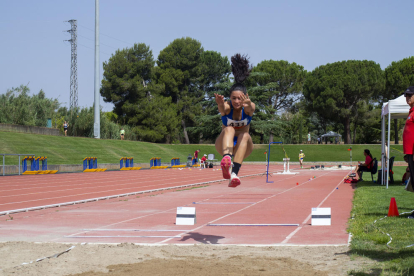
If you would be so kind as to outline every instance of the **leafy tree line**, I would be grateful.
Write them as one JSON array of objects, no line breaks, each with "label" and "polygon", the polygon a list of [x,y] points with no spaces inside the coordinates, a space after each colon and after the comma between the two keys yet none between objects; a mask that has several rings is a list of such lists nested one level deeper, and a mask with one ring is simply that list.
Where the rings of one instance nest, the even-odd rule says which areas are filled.
[{"label": "leafy tree line", "polygon": [[[105,101],[115,104],[112,112],[101,112],[101,138],[118,139],[120,127],[126,129],[126,139],[166,143],[213,143],[221,130],[221,121],[214,99],[214,92],[228,96],[228,90],[233,83],[229,59],[218,52],[204,49],[199,41],[188,37],[176,39],[163,49],[155,59],[149,46],[143,43],[137,43],[133,47],[117,50],[104,65],[103,79],[100,92]],[[393,63],[384,70],[374,61],[360,60],[341,61],[320,66],[308,73],[301,64],[280,60],[265,60],[254,66],[246,84],[252,101],[256,103],[256,109],[250,130],[254,143],[267,143],[271,141],[281,141],[285,143],[302,143],[309,131],[314,139],[330,130],[341,133],[345,143],[375,143],[380,139],[381,125],[380,113],[383,103],[400,95],[409,86],[414,84],[414,56]],[[80,136],[93,137],[93,108],[84,108],[70,111],[60,106],[56,99],[45,99],[43,91],[30,97],[26,86],[10,90],[0,97],[0,122],[45,126],[45,117],[52,117],[54,126],[62,128],[63,120],[69,121],[69,134]],[[393,121],[391,136],[397,141],[402,135],[403,119]]]},{"label": "leafy tree line", "polygon": [[[257,107],[251,127],[251,133],[255,143],[265,143],[276,140],[288,143],[301,143],[309,131],[314,138],[331,130],[336,131],[343,135],[345,143],[372,143],[379,139],[381,130],[380,117],[380,110],[383,103],[401,94],[407,86],[414,85],[414,76],[411,72],[414,67],[414,58],[408,58],[401,61],[394,62],[384,70],[374,61],[361,60],[349,60],[323,65],[308,73],[302,65],[281,60],[265,60],[254,66],[247,84],[249,94]],[[102,82],[101,94],[106,102],[114,103],[114,113],[126,124],[131,126],[140,140],[171,143],[190,143],[213,142],[221,130],[220,118],[213,97],[214,92],[228,96],[228,88],[232,85],[231,70],[229,59],[217,52],[205,50],[199,41],[188,37],[176,39],[163,49],[155,61],[150,47],[143,43],[136,44],[132,47],[116,51],[108,61],[104,63],[104,78]],[[393,122],[394,128],[392,135],[397,140],[401,133],[403,124],[401,120]]]},{"label": "leafy tree line", "polygon": [[27,86],[22,85],[19,87],[10,89],[4,94],[0,95],[0,123],[13,124],[32,126],[37,126],[46,127],[47,122],[47,118],[52,118],[59,105],[58,99],[49,99],[45,97],[45,94],[41,89],[38,94],[29,95],[30,91]]},{"label": "leafy tree line", "polygon": [[[32,126],[47,127],[47,119],[52,119],[52,127],[60,129],[63,134],[63,125],[64,121],[69,122],[69,134],[74,135],[88,137],[93,137],[93,132],[94,112],[92,107],[88,108],[80,108],[76,109],[71,112],[65,107],[61,107],[57,99],[47,99],[43,90],[40,90],[38,94],[30,95],[30,88],[24,85],[18,87],[9,89],[5,94],[0,95],[0,123]],[[105,139],[120,139],[120,129],[123,128],[126,130],[126,139],[135,140],[137,139],[132,130],[129,126],[122,126],[117,123],[117,116],[112,112],[101,112],[101,137]]]}]

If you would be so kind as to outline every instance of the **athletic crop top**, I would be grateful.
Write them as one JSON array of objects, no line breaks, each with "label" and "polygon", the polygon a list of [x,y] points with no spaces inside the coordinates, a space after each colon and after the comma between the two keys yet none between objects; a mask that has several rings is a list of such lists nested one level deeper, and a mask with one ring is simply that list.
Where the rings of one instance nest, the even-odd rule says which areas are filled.
[{"label": "athletic crop top", "polygon": [[231,110],[229,114],[221,117],[222,118],[222,122],[224,126],[231,126],[237,129],[241,128],[250,124],[252,117],[252,116],[247,115],[244,110],[244,106],[242,109],[242,117],[240,121],[233,120],[233,107],[230,100],[230,104]]}]

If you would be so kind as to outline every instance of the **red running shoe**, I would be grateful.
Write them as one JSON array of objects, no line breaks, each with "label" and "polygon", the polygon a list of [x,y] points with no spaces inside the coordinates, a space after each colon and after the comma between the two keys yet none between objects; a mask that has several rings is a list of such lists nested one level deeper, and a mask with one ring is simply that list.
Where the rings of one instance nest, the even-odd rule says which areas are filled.
[{"label": "red running shoe", "polygon": [[227,186],[234,188],[240,185],[241,183],[240,179],[239,178],[235,173],[231,173],[231,177],[229,183],[229,185]]},{"label": "red running shoe", "polygon": [[226,157],[225,155],[221,161],[221,168],[224,180],[225,179],[230,179],[232,167],[231,157],[227,155]]}]

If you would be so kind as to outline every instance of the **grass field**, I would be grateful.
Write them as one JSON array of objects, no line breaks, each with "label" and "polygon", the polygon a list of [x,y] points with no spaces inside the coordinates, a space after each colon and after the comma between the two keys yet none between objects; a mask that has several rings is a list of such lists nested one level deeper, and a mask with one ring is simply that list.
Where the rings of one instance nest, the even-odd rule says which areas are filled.
[{"label": "grass field", "polygon": [[[388,188],[375,184],[370,181],[364,181],[358,183],[354,196],[353,207],[349,224],[349,232],[353,234],[351,245],[351,253],[378,261],[377,266],[371,268],[371,271],[353,271],[350,275],[414,275],[414,219],[406,219],[410,212],[414,210],[414,193],[407,192],[401,184],[401,179],[406,167],[399,166],[393,169],[395,183]],[[399,217],[390,217],[380,220],[379,219],[384,218],[388,213],[391,197],[395,197],[400,215]],[[384,233],[388,233],[392,238],[392,242],[387,247],[390,237]],[[367,180],[371,177],[366,176],[365,179]]]},{"label": "grass field", "polygon": [[[216,151],[214,145],[201,145],[195,144],[189,145],[179,144],[181,145],[160,144],[132,141],[109,140],[75,137],[53,136],[30,134],[7,132],[0,132],[0,153],[18,154],[16,153],[31,154],[48,157],[48,164],[81,164],[84,157],[92,156],[98,157],[99,163],[117,163],[121,157],[133,157],[135,163],[148,163],[152,157],[161,157],[163,162],[168,162],[174,157],[180,158],[182,163],[186,160],[188,155],[193,154],[196,149],[200,149],[200,157],[204,154],[214,153],[217,159],[221,158]],[[349,162],[350,158],[349,145],[315,145],[283,145],[291,161],[297,161],[299,152],[302,149],[306,155],[305,162],[314,161],[338,161]],[[353,161],[364,161],[363,149],[370,149],[374,157],[380,159],[381,153],[381,149],[380,145],[352,145]],[[263,153],[268,150],[269,145],[255,145],[253,153],[244,161],[266,161],[266,155]],[[273,144],[270,151],[270,161],[282,161],[284,154],[281,148],[281,145]],[[392,149],[391,156],[396,155],[396,161],[403,161],[402,145],[396,145],[391,147]],[[13,165],[17,164],[18,157],[8,157],[6,159],[6,165]]]}]

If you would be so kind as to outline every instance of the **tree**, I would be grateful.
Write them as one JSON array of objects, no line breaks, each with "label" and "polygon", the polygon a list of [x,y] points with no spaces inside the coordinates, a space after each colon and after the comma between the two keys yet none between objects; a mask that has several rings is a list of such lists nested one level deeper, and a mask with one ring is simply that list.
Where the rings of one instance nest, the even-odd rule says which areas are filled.
[{"label": "tree", "polygon": [[385,81],[383,72],[378,64],[372,61],[366,61],[349,60],[325,65],[315,69],[308,75],[304,84],[303,94],[307,102],[307,107],[310,111],[314,111],[320,116],[329,120],[337,122],[342,122],[344,126],[345,137],[344,142],[351,143],[350,127],[353,117],[357,115],[358,102],[367,100],[371,98],[375,91],[382,91],[385,85]]},{"label": "tree", "polygon": [[227,57],[223,57],[220,53],[212,51],[203,51],[201,58],[201,68],[200,89],[204,94],[203,99],[200,103],[202,111],[200,115],[195,117],[194,127],[187,128],[188,132],[195,136],[201,137],[205,141],[207,140],[213,142],[220,133],[221,131],[221,121],[217,106],[214,97],[214,93],[225,95],[228,95],[229,88],[231,85],[229,77],[231,70],[231,66]]},{"label": "tree", "polygon": [[[272,60],[266,60],[261,62],[253,68],[249,82],[252,99],[256,104],[256,108],[259,112],[263,112],[271,116],[265,116],[266,120],[274,121],[276,113],[291,106],[293,103],[301,93],[306,74],[304,67],[295,63],[290,63],[283,60],[276,61]],[[269,143],[273,141],[273,135],[271,131]]]},{"label": "tree", "polygon": [[112,102],[114,105],[114,112],[122,123],[127,123],[135,115],[127,112],[124,108],[124,104],[136,104],[143,99],[150,95],[160,94],[162,86],[157,85],[153,82],[153,78],[155,62],[150,48],[143,43],[136,44],[132,47],[121,50],[117,50],[115,54],[111,56],[108,62],[104,62],[103,67],[104,71],[103,75],[102,86],[100,92],[105,102]]},{"label": "tree", "polygon": [[163,95],[167,97],[171,97],[173,103],[177,105],[178,109],[178,116],[180,117],[183,134],[186,143],[189,144],[190,140],[186,127],[195,125],[195,117],[201,113],[201,109],[200,102],[203,98],[203,91],[199,88],[203,78],[201,74],[203,69],[202,62],[202,55],[204,51],[199,41],[188,37],[184,38],[176,39],[160,52],[157,62],[158,67],[156,71],[157,79],[159,83],[165,85],[165,90]]},{"label": "tree", "polygon": [[[384,93],[379,97],[381,102],[385,102],[395,98],[399,96],[410,86],[414,86],[414,56],[406,58],[396,62],[392,62],[384,71],[386,83]],[[395,135],[395,144],[398,144],[398,122],[397,119],[394,119],[394,131],[397,135]]]},{"label": "tree", "polygon": [[133,129],[139,139],[151,142],[159,142],[172,143],[176,138],[178,127],[179,129],[180,120],[177,114],[177,106],[171,103],[171,97],[156,96],[152,97],[148,97],[144,99],[136,106],[129,106],[136,115],[131,119],[131,123],[135,126]]},{"label": "tree", "polygon": [[45,127],[47,123],[47,119],[52,117],[53,115],[59,107],[59,102],[55,99],[49,99],[45,97],[45,93],[41,90],[32,96],[29,95],[30,89],[26,86],[22,85],[19,87],[10,89],[4,94],[0,96],[0,123],[15,124],[33,126],[40,126]]}]

